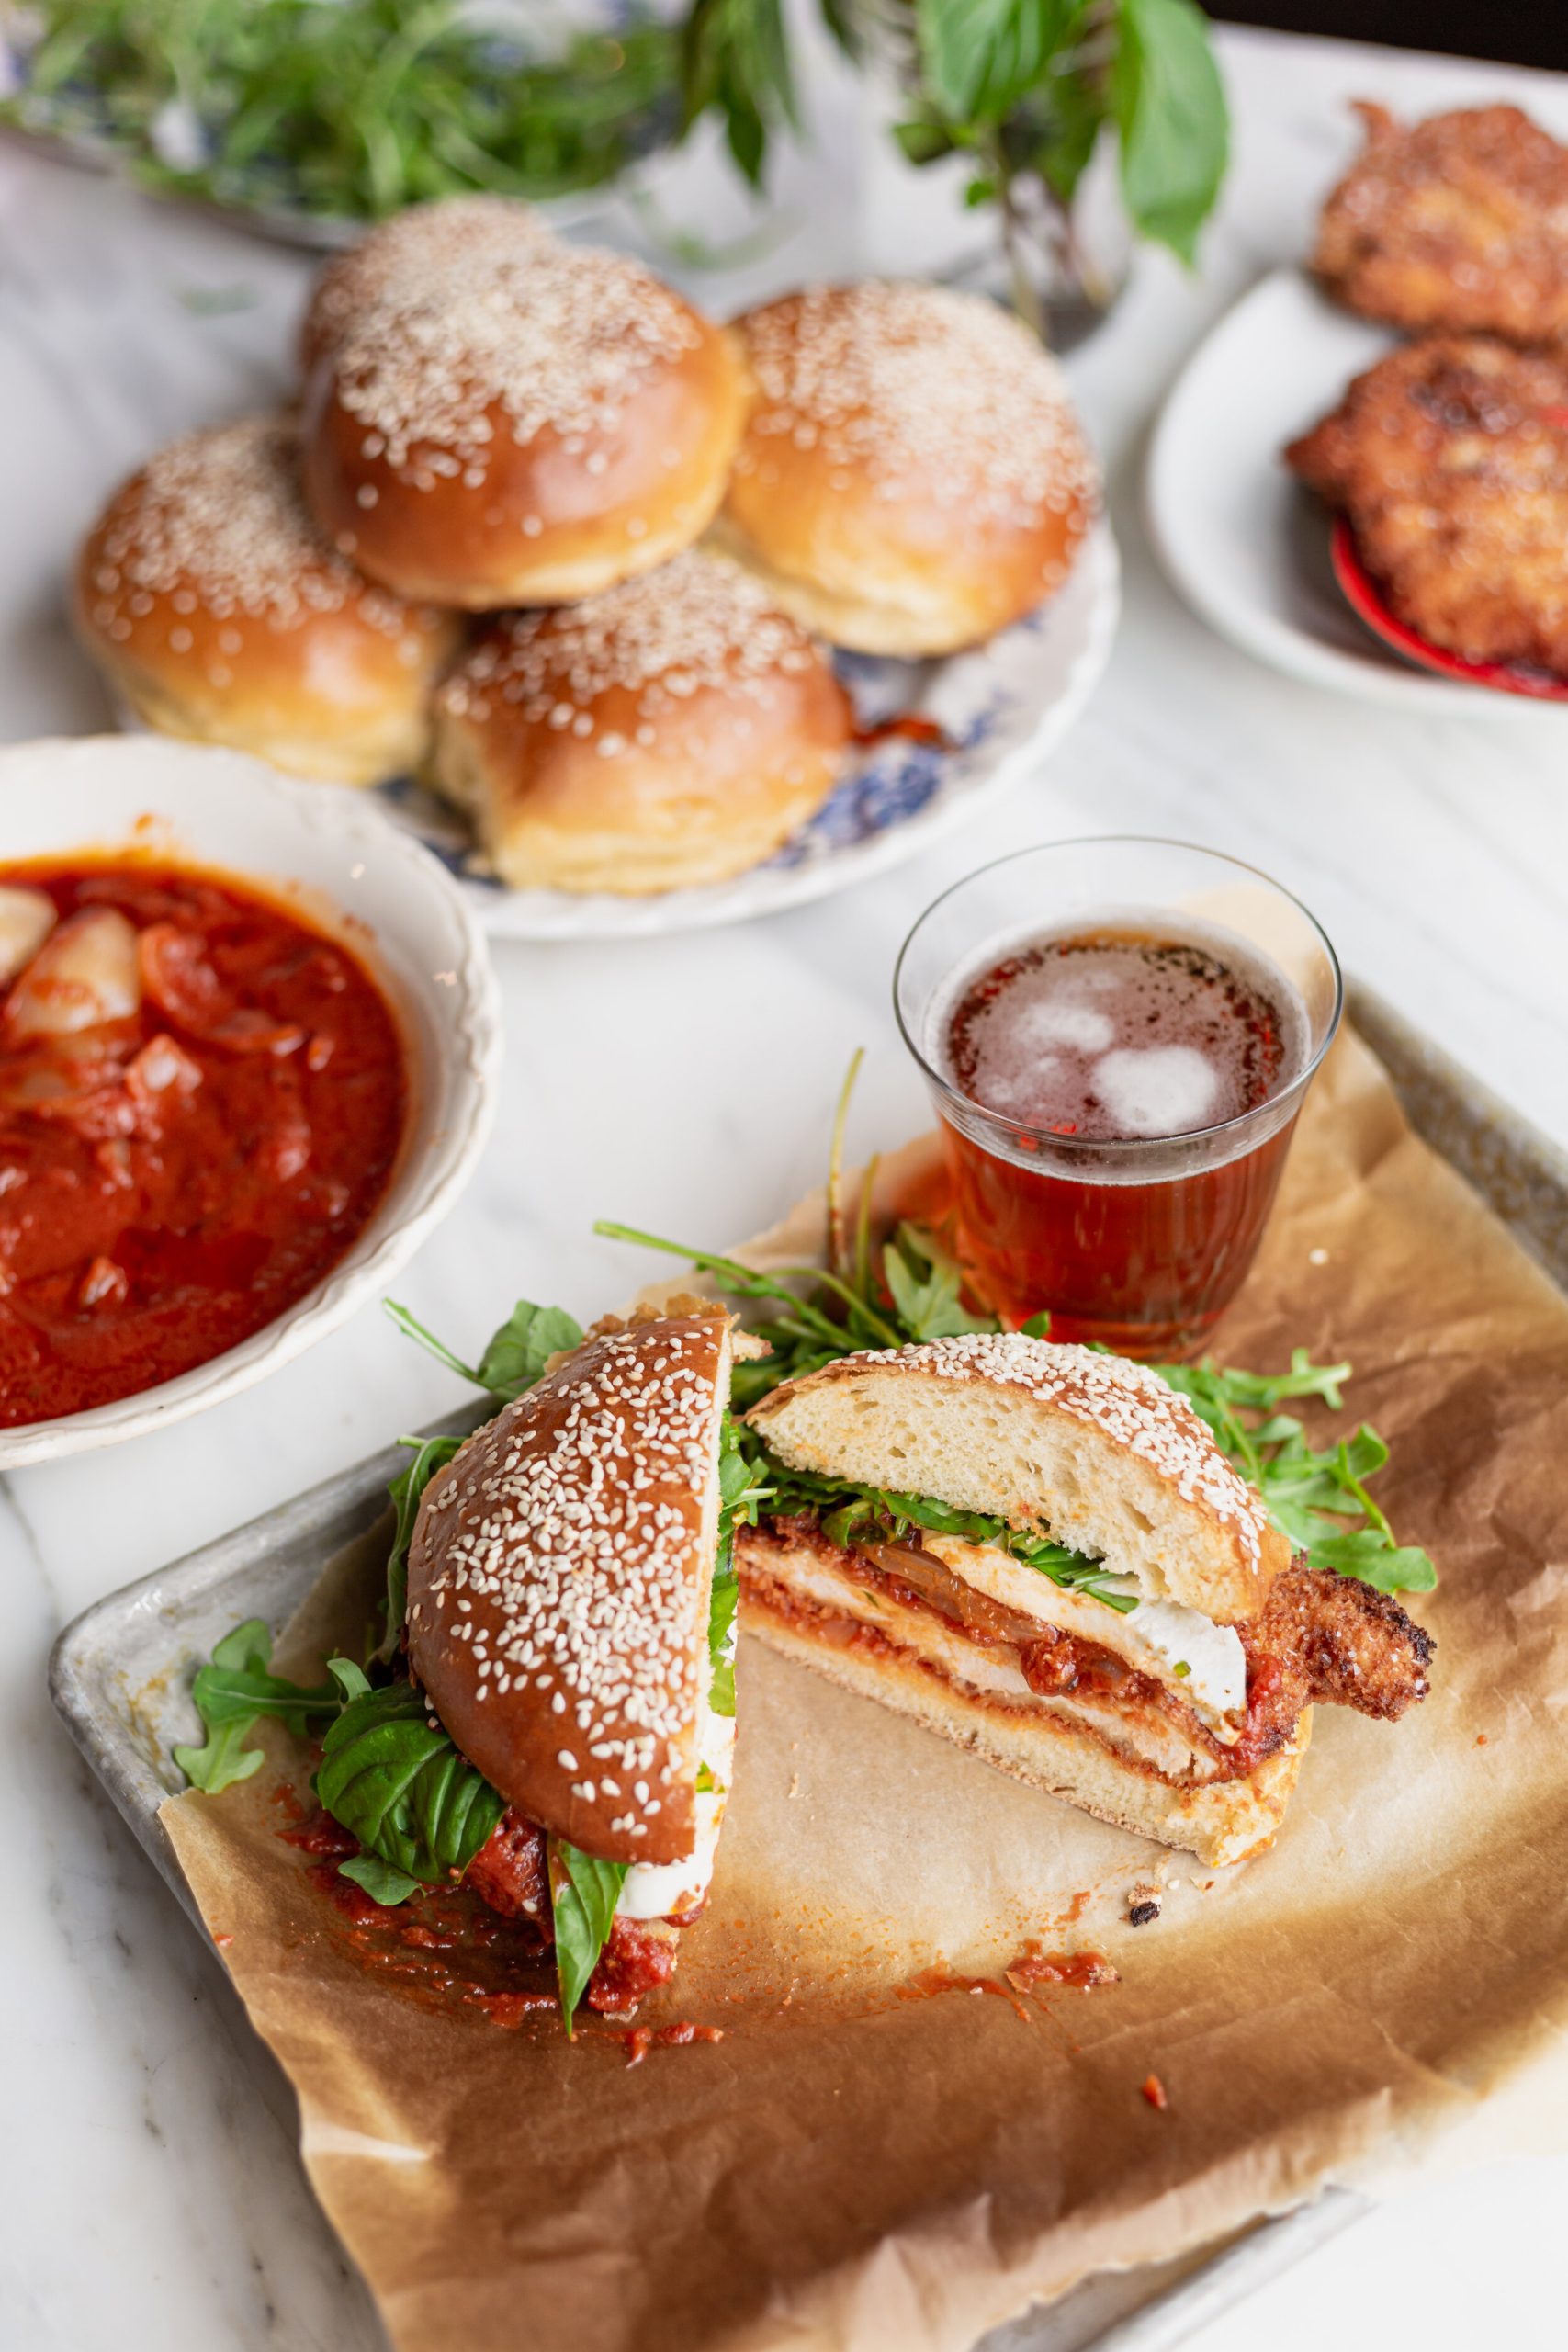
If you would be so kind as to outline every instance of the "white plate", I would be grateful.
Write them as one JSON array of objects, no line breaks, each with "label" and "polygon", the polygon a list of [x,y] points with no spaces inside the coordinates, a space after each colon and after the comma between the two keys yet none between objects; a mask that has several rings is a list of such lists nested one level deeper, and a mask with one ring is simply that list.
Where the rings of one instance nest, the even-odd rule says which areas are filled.
[{"label": "white plate", "polygon": [[1236,645],[1295,678],[1429,715],[1517,718],[1520,698],[1433,674],[1404,662],[1360,624],[1335,582],[1330,564],[1327,511],[1287,471],[1282,447],[1337,406],[1348,382],[1394,345],[1397,336],[1332,305],[1298,269],[1285,268],[1267,277],[1226,314],[1190,359],[1168,397],[1152,439],[1145,478],[1146,517],[1152,539],[1174,586],[1199,615]]},{"label": "white plate", "polygon": [[952,748],[941,750],[894,738],[862,755],[822,808],[772,860],[728,883],[641,899],[510,889],[469,871],[469,836],[451,812],[407,784],[386,786],[378,797],[457,873],[479,919],[494,935],[536,941],[620,938],[688,931],[775,912],[847,888],[901,861],[974,811],[981,799],[1037,769],[1077,718],[1108,660],[1120,608],[1118,554],[1108,525],[1101,522],[1086,544],[1061,592],[1040,611],[972,651],[923,664],[842,654],[835,657],[863,721],[907,710],[936,720]]},{"label": "white plate", "polygon": [[485,944],[464,898],[439,865],[353,791],[298,783],[242,754],[143,735],[28,742],[0,751],[0,863],[134,843],[254,882],[297,903],[304,919],[347,937],[398,1011],[410,1061],[412,1123],[400,1159],[381,1204],[350,1250],[304,1298],[251,1338],[209,1363],[140,1394],[69,1416],[0,1431],[0,1470],[117,1442],[189,1416],[250,1385],[305,1351],[389,1282],[467,1184],[490,1126],[502,1045],[498,995]]}]

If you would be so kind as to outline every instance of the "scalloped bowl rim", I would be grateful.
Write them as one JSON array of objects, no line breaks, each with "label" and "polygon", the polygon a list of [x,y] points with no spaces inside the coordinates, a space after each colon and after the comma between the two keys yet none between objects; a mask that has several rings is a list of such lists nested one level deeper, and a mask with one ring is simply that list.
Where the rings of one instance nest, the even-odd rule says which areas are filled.
[{"label": "scalloped bowl rim", "polygon": [[55,1419],[0,1430],[0,1472],[141,1436],[225,1400],[292,1361],[341,1324],[400,1270],[471,1178],[491,1125],[502,1042],[499,993],[486,943],[465,896],[435,857],[352,788],[293,780],[244,753],[153,737],[48,738],[0,748],[0,857],[8,863],[124,846],[248,882],[320,926],[345,936],[393,1003],[410,1056],[412,1111],[403,1148],[383,1199],[352,1247],[302,1298],[238,1345],[184,1374],[131,1396]]}]

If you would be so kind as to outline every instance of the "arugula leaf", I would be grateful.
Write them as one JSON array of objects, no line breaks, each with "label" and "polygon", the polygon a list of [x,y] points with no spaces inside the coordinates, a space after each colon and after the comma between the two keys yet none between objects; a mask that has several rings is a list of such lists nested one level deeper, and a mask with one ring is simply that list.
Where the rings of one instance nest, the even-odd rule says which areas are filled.
[{"label": "arugula leaf", "polygon": [[1198,232],[1215,201],[1228,159],[1228,119],[1224,89],[1208,38],[1206,18],[1192,0],[1118,0],[1118,39],[1110,78],[1111,106],[1119,130],[1122,188],[1129,215],[1141,235],[1166,244],[1190,266],[1194,263]]},{"label": "arugula leaf", "polygon": [[492,1335],[477,1367],[468,1365],[397,1302],[386,1300],[385,1310],[399,1329],[447,1367],[474,1385],[510,1402],[537,1383],[551,1354],[580,1345],[584,1334],[573,1317],[560,1307],[542,1307],[524,1299],[517,1302],[509,1318]]},{"label": "arugula leaf", "polygon": [[995,1319],[971,1316],[961,1305],[964,1269],[931,1233],[901,1222],[895,1239],[884,1249],[883,1264],[887,1287],[901,1323],[911,1337],[921,1340],[995,1329]]},{"label": "arugula leaf", "polygon": [[274,1677],[267,1671],[273,1645],[270,1630],[263,1620],[253,1619],[238,1626],[215,1645],[210,1663],[197,1670],[191,1693],[209,1737],[203,1747],[176,1746],[174,1759],[192,1785],[211,1795],[254,1774],[264,1761],[263,1750],[244,1747],[261,1714],[282,1721],[299,1734],[311,1721],[336,1709],[337,1694],[331,1683],[310,1690]]},{"label": "arugula leaf", "polygon": [[325,1736],[315,1788],[321,1804],[367,1850],[413,1882],[441,1883],[459,1878],[505,1813],[505,1801],[462,1755],[444,1728],[430,1715],[424,1696],[406,1682],[349,1695],[364,1678],[350,1661],[333,1660],[332,1670],[343,1684],[347,1701]]},{"label": "arugula leaf", "polygon": [[584,1336],[581,1326],[566,1310],[518,1301],[507,1321],[493,1334],[473,1376],[478,1385],[510,1401],[535,1385],[544,1374],[549,1358],[580,1346]]},{"label": "arugula leaf", "polygon": [[458,1435],[445,1435],[423,1440],[404,1436],[398,1442],[413,1450],[414,1459],[408,1468],[390,1483],[388,1490],[396,1509],[396,1524],[387,1568],[386,1625],[383,1639],[372,1655],[377,1661],[389,1662],[395,1654],[406,1617],[408,1554],[421,1498],[436,1472],[453,1459],[465,1441]]},{"label": "arugula leaf", "polygon": [[720,1437],[718,1533],[709,1605],[708,1643],[711,1674],[709,1702],[715,1713],[733,1717],[735,1711],[733,1646],[739,1584],[733,1565],[733,1536],[738,1523],[755,1524],[761,1506],[772,1490],[759,1482],[731,1412],[723,1414]]},{"label": "arugula leaf", "polygon": [[604,1861],[584,1854],[562,1839],[550,1838],[547,1849],[548,1872],[554,1920],[555,1947],[562,2011],[570,2037],[574,2032],[574,2016],[609,1936],[628,1864]]},{"label": "arugula leaf", "polygon": [[[1320,1451],[1310,1447],[1299,1419],[1270,1409],[1285,1399],[1312,1396],[1337,1409],[1342,1407],[1341,1385],[1351,1374],[1348,1363],[1315,1367],[1298,1348],[1288,1374],[1269,1375],[1220,1369],[1209,1358],[1197,1364],[1151,1367],[1189,1399],[1229,1458],[1260,1493],[1272,1522],[1311,1566],[1358,1577],[1385,1591],[1427,1590],[1436,1586],[1437,1570],[1424,1549],[1398,1544],[1388,1520],[1364,1483],[1389,1462],[1388,1445],[1368,1426]],[[1248,1413],[1265,1416],[1252,1422],[1242,1418]]]}]

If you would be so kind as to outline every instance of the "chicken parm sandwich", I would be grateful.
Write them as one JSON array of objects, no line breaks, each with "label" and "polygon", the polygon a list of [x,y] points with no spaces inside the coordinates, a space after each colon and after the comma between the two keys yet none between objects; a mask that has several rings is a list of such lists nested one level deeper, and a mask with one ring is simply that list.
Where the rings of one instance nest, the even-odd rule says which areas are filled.
[{"label": "chicken parm sandwich", "polygon": [[905,1347],[848,1353],[772,1389],[746,1416],[755,1486],[766,1498],[736,1538],[743,1626],[771,1646],[1103,1819],[1221,1865],[1257,1850],[1278,1831],[1306,1749],[1314,1702],[1392,1720],[1426,1694],[1432,1642],[1385,1590],[1292,1555],[1292,1546],[1188,1400],[1152,1369],[1106,1353],[1010,1332],[970,1330]]},{"label": "chicken parm sandwich", "polygon": [[623,2016],[673,1971],[679,1930],[705,1907],[725,1807],[734,1739],[735,1583],[729,1530],[747,1476],[727,1410],[734,1336],[727,1310],[694,1298],[581,1334],[562,1312],[521,1306],[470,1377],[511,1400],[471,1437],[427,1440],[393,1491],[400,1513],[389,1575],[388,1634],[367,1668],[334,1658],[330,1684],[308,1690],[269,1676],[265,1626],[240,1628],[197,1679],[194,1694],[210,1736],[206,1749],[175,1751],[190,1780],[210,1793],[258,1767],[235,1753],[258,1713],[326,1727],[314,1789],[324,1809],[357,1846],[340,1868],[377,1902],[394,1905],[431,1886],[462,1884],[555,1950],[562,2004]]}]

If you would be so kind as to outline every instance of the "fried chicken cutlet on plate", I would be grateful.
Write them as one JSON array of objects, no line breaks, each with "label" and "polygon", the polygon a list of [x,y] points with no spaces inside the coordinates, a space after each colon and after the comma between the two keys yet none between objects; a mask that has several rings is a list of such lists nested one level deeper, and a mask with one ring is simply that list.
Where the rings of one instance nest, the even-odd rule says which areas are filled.
[{"label": "fried chicken cutlet on plate", "polygon": [[1568,678],[1568,349],[1521,351],[1491,336],[1436,337],[1398,349],[1353,380],[1338,408],[1284,452],[1292,470],[1348,520],[1358,552],[1395,616],[1429,643],[1473,663],[1518,664]]},{"label": "fried chicken cutlet on plate", "polygon": [[1486,331],[1526,344],[1568,334],[1568,151],[1516,107],[1501,105],[1441,114],[1407,128],[1381,107],[1363,102],[1358,107],[1367,132],[1364,153],[1328,198],[1321,218],[1313,267],[1330,293],[1366,317],[1414,330]]}]

